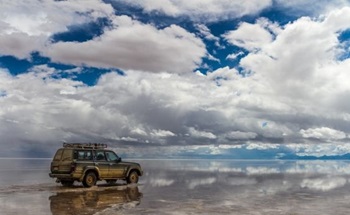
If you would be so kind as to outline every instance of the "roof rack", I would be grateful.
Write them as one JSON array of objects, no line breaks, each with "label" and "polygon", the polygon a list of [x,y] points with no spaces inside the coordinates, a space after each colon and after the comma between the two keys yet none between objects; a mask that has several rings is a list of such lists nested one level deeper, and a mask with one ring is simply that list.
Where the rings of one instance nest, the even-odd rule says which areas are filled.
[{"label": "roof rack", "polygon": [[102,149],[107,148],[107,144],[97,143],[65,143],[64,141],[63,146],[65,148],[73,148],[90,149]]}]

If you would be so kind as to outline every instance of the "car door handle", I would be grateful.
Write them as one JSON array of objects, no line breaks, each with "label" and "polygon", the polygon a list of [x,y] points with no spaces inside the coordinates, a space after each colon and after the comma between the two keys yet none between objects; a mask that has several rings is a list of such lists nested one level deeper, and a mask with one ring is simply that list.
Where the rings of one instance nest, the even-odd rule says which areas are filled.
[{"label": "car door handle", "polygon": [[109,162],[109,166],[112,166],[114,164],[110,163]]}]

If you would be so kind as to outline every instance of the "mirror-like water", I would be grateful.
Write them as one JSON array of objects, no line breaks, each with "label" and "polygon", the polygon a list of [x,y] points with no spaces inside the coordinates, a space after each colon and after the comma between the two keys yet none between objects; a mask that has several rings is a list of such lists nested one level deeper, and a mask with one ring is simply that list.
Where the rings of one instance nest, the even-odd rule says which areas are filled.
[{"label": "mirror-like water", "polygon": [[55,215],[72,214],[98,214],[102,215],[111,214],[288,214],[292,215],[299,214],[347,214],[350,209],[350,162],[346,161],[250,161],[216,160],[139,160],[145,172],[138,185],[126,186],[121,180],[116,186],[108,186],[102,181],[98,186],[88,189],[84,188],[77,182],[73,188],[65,188],[55,183],[55,180],[48,177],[49,166],[50,160],[0,159],[0,214],[9,215],[16,214],[51,214]]}]

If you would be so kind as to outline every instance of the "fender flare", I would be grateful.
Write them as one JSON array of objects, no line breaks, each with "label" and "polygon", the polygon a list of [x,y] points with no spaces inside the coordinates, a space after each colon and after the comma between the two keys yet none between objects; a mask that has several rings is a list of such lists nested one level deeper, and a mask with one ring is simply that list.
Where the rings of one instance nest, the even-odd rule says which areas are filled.
[{"label": "fender flare", "polygon": [[91,170],[96,172],[97,174],[96,176],[99,180],[100,173],[99,169],[97,167],[93,166],[86,166],[83,171],[83,173],[80,179],[80,181],[83,181],[84,177],[85,177],[86,173],[87,172]]},{"label": "fender flare", "polygon": [[126,176],[127,178],[132,171],[136,171],[137,172],[139,176],[141,176],[141,172],[140,169],[133,167],[132,167],[128,169],[127,172]]}]

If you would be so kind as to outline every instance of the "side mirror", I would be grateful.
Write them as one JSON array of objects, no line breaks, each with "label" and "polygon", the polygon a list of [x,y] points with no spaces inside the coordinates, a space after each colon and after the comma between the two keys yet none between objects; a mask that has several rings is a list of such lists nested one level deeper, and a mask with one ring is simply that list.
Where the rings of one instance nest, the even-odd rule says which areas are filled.
[{"label": "side mirror", "polygon": [[123,160],[119,157],[117,160],[117,162],[121,162]]}]

